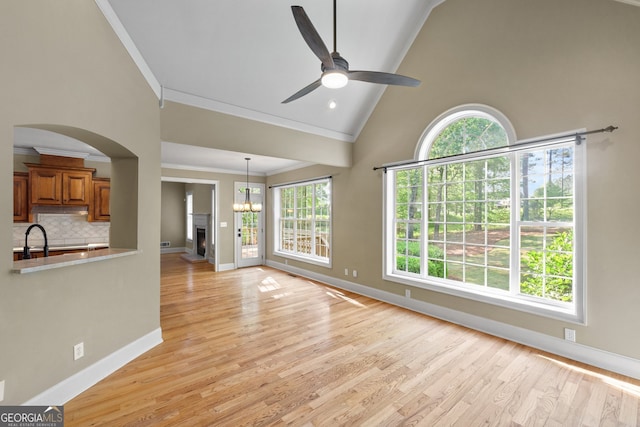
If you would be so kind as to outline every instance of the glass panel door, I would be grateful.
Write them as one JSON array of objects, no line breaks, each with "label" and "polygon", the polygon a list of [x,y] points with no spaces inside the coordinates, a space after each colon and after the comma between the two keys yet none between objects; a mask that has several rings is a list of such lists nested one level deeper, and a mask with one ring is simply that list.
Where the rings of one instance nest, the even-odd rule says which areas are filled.
[{"label": "glass panel door", "polygon": [[[258,212],[235,212],[236,249],[236,263],[238,268],[263,264],[264,240],[264,230],[262,225],[263,211]],[[250,184],[250,197],[253,204],[262,204],[264,210],[263,197],[264,185],[260,184]],[[235,200],[238,204],[244,202],[246,184],[240,184],[236,183]]]}]

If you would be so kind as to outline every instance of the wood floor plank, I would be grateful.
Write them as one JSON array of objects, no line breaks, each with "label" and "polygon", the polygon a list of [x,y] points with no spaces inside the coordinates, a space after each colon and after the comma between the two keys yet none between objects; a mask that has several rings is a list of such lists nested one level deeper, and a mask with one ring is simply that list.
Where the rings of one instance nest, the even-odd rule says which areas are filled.
[{"label": "wood floor plank", "polygon": [[639,424],[640,382],[540,352],[530,348],[266,267],[255,267],[215,273],[208,263],[190,264],[175,254],[162,255],[160,320],[165,341],[64,405],[66,426],[315,426],[446,426],[572,425],[633,426]]}]

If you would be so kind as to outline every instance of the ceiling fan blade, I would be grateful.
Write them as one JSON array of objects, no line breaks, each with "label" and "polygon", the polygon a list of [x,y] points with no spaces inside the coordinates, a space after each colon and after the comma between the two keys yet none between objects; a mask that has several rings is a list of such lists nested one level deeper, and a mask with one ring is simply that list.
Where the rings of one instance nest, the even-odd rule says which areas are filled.
[{"label": "ceiling fan blade", "polygon": [[350,80],[355,80],[373,83],[392,85],[407,86],[414,87],[419,86],[421,82],[419,80],[409,77],[401,75],[383,72],[367,71],[357,71],[348,71],[348,76]]},{"label": "ceiling fan blade", "polygon": [[321,86],[321,81],[322,80],[318,79],[304,88],[294,94],[282,102],[282,104],[285,104],[295,100],[311,92]]},{"label": "ceiling fan blade", "polygon": [[330,53],[304,10],[301,6],[291,6],[295,21],[305,41],[313,52],[321,61],[325,68],[331,69],[334,68],[334,63]]}]

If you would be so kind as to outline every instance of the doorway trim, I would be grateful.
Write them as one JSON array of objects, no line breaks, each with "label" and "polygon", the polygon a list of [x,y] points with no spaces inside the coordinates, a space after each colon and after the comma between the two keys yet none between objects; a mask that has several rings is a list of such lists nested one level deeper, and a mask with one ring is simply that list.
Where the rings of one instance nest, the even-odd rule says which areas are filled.
[{"label": "doorway trim", "polygon": [[[265,183],[256,183],[248,182],[249,188],[256,188],[260,189],[260,194],[251,193],[251,198],[252,202],[262,203],[262,210],[258,213],[258,243],[257,247],[258,251],[258,256],[254,258],[250,262],[242,263],[241,252],[242,248],[241,239],[241,217],[242,213],[234,212],[234,260],[235,268],[239,268],[251,266],[263,265],[265,262],[265,216],[264,214],[266,205]],[[236,181],[234,184],[234,203],[244,201],[244,189],[247,185],[247,181]]]},{"label": "doorway trim", "polygon": [[[214,265],[214,271],[219,271],[219,255],[220,251],[219,244],[220,241],[219,236],[219,197],[220,181],[218,180],[199,179],[191,178],[169,177],[161,176],[161,182],[176,182],[188,184],[203,184],[212,185],[215,190],[212,198],[212,202],[215,206],[215,212],[212,211],[210,228],[215,246],[214,255],[213,259],[208,257],[209,262]],[[210,242],[208,242],[208,246],[210,246]]]}]

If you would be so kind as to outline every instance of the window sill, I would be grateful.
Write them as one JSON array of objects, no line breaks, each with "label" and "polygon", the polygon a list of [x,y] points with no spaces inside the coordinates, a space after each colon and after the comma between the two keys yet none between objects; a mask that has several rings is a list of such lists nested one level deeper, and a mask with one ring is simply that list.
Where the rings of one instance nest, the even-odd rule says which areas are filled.
[{"label": "window sill", "polygon": [[585,325],[584,315],[576,314],[572,309],[543,303],[532,298],[514,296],[509,294],[496,293],[492,294],[458,286],[429,282],[423,279],[410,277],[396,274],[385,274],[383,279],[432,291],[494,305],[510,309],[578,324]]},{"label": "window sill", "polygon": [[289,259],[295,260],[328,268],[331,268],[331,260],[324,261],[320,259],[316,258],[308,257],[303,256],[280,251],[274,251],[274,255]]},{"label": "window sill", "polygon": [[109,248],[107,249],[93,250],[77,253],[73,253],[47,257],[42,257],[33,259],[14,261],[11,272],[18,274],[23,274],[54,269],[64,267],[82,264],[137,254],[140,251],[133,249],[121,249]]}]

